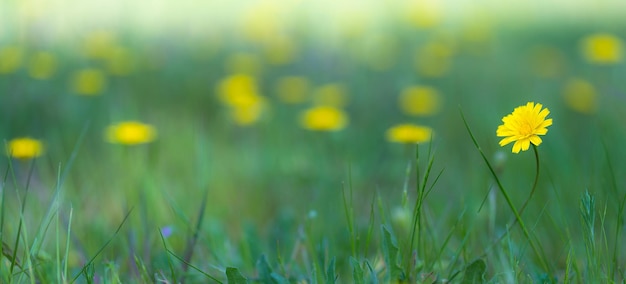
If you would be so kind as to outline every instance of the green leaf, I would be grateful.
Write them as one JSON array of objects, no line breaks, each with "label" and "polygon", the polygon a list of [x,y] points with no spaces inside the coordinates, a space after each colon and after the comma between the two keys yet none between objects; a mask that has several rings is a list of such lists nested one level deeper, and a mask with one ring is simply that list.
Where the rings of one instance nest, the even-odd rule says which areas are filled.
[{"label": "green leaf", "polygon": [[400,280],[404,280],[405,275],[401,267],[398,262],[398,254],[399,250],[397,244],[397,242],[391,232],[383,225],[382,227],[383,239],[382,243],[384,259],[387,266],[390,278],[390,281]]},{"label": "green leaf", "polygon": [[284,277],[274,272],[273,271],[270,275],[271,280],[272,282],[270,283],[279,284],[290,284],[290,282]]},{"label": "green leaf", "polygon": [[361,265],[357,260],[352,257],[350,257],[350,262],[352,266],[353,270],[353,283],[358,284],[363,284],[365,283],[364,278],[364,270],[363,270]]},{"label": "green leaf", "polygon": [[462,284],[466,284],[485,283],[484,276],[486,269],[486,264],[482,259],[478,259],[470,264],[465,270],[464,276],[461,282]]},{"label": "green leaf", "polygon": [[336,263],[336,259],[337,258],[333,257],[330,262],[328,266],[326,277],[326,282],[327,284],[331,284],[335,283],[336,275],[335,265]]},{"label": "green leaf", "polygon": [[247,284],[248,280],[243,276],[237,268],[232,267],[228,267],[227,266],[226,271],[227,280],[229,284]]}]

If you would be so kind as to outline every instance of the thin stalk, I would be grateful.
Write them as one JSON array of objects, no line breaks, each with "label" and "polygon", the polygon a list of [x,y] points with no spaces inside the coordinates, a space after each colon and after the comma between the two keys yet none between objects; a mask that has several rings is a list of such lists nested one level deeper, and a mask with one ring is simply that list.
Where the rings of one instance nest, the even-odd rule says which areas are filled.
[{"label": "thin stalk", "polygon": [[549,267],[543,256],[539,251],[537,247],[532,239],[528,230],[526,226],[521,217],[520,212],[516,208],[507,192],[503,186],[496,173],[494,169],[479,145],[472,132],[462,111],[461,110],[461,115],[465,126],[474,144],[487,166],[495,180],[497,184],[500,191],[504,197],[507,204],[513,213],[515,217],[521,228],[524,235],[527,239],[533,251],[536,255],[540,261],[545,271],[549,271]]}]

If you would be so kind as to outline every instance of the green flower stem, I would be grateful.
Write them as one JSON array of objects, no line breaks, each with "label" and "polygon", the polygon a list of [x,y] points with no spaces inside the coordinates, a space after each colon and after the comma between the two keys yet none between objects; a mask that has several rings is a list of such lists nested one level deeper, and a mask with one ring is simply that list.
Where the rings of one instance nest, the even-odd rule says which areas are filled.
[{"label": "green flower stem", "polygon": [[543,257],[540,253],[531,236],[525,224],[522,219],[519,211],[517,210],[507,192],[500,181],[494,169],[488,160],[485,155],[474,136],[464,116],[461,110],[461,115],[465,126],[475,146],[479,152],[488,167],[508,205],[513,213],[522,230],[524,235],[527,239],[530,245],[537,257],[540,261],[542,266],[547,273],[549,271],[549,267],[547,263]]}]

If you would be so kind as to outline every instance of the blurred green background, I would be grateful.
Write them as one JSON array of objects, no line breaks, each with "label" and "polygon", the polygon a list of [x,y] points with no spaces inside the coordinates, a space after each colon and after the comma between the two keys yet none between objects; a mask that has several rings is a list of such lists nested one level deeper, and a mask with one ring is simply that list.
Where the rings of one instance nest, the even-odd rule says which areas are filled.
[{"label": "blurred green background", "polygon": [[[196,259],[208,270],[234,265],[251,272],[260,253],[274,259],[288,256],[304,229],[313,241],[339,257],[351,254],[343,201],[343,189],[352,188],[357,225],[367,228],[372,202],[380,194],[381,209],[376,222],[391,224],[397,236],[408,234],[411,209],[403,201],[404,187],[415,188],[415,157],[415,144],[390,141],[388,129],[399,124],[411,123],[432,129],[432,143],[421,141],[419,151],[435,150],[434,172],[444,170],[424,208],[434,240],[454,230],[448,254],[463,246],[468,259],[479,254],[497,232],[502,232],[511,217],[463,124],[461,110],[518,205],[526,199],[534,176],[534,158],[531,153],[510,154],[510,146],[499,148],[495,131],[504,115],[531,100],[549,108],[554,122],[539,149],[541,160],[540,187],[525,213],[548,255],[554,255],[554,271],[563,271],[568,247],[581,247],[579,201],[585,189],[594,193],[610,225],[618,212],[624,180],[624,112],[626,108],[626,69],[623,61],[624,5],[621,1],[513,1],[383,1],[212,1],[202,4],[191,1],[32,1],[1,1],[0,6],[0,134],[9,146],[14,138],[31,137],[41,144],[37,159],[11,157],[11,146],[2,157],[2,172],[12,172],[3,187],[6,206],[5,240],[14,241],[21,198],[27,183],[30,190],[24,222],[31,233],[37,229],[52,198],[59,171],[68,174],[61,187],[60,223],[67,227],[69,208],[73,208],[71,266],[80,268],[112,234],[130,208],[135,208],[122,234],[102,255],[127,270],[129,255],[139,255],[156,270],[166,268],[158,227],[174,229],[168,238],[173,250],[182,251],[192,233],[205,191],[208,198]],[[307,111],[326,106],[332,111],[310,119],[323,127],[307,125]],[[364,248],[363,257],[378,255],[377,247]],[[120,128],[120,123],[136,121],[136,128]],[[451,229],[458,218],[462,219],[463,230]],[[70,169],[66,167],[73,151],[77,156]],[[606,228],[611,237],[617,227]]]}]

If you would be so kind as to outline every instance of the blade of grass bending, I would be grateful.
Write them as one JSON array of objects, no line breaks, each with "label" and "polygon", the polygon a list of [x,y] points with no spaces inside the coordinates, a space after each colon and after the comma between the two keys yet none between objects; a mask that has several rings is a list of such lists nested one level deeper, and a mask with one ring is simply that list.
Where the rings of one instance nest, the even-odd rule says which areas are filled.
[{"label": "blade of grass bending", "polygon": [[529,232],[526,227],[518,211],[512,202],[512,201],[507,192],[504,188],[496,173],[491,164],[488,160],[478,143],[473,134],[461,109],[460,112],[461,117],[474,145],[477,149],[490,171],[507,203],[507,204],[513,213],[522,230],[524,235],[529,243],[535,254],[537,256],[546,272],[551,271],[546,261],[543,257],[539,252],[532,239]]},{"label": "blade of grass bending", "polygon": [[69,254],[71,237],[71,226],[73,215],[73,208],[70,204],[69,218],[68,222],[67,235],[65,253],[64,257],[65,261],[64,260],[63,275],[63,283],[67,283],[68,271]]},{"label": "blade of grass bending", "polygon": [[[66,166],[61,173],[61,163],[59,163],[59,169],[57,175],[57,181],[53,195],[53,200],[56,200],[60,197],[61,187],[65,180],[77,156],[79,150],[85,138],[91,122],[88,121],[83,128],[66,164]],[[38,254],[49,226],[55,213],[53,212],[54,208],[53,201],[48,208],[47,212],[39,227],[34,241],[31,247],[31,254],[36,256]]]},{"label": "blade of grass bending", "polygon": [[131,208],[124,217],[122,221],[116,230],[111,238],[106,241],[105,243],[88,262],[81,269],[75,276],[71,282],[69,283],[74,283],[78,278],[79,276],[85,272],[85,271],[93,262],[99,255],[112,241],[117,235],[125,223],[128,219],[133,210],[133,208]]},{"label": "blade of grass bending", "polygon": [[350,202],[346,196],[345,183],[342,187],[342,193],[344,210],[349,232],[350,238],[350,242],[352,257],[356,257],[356,240],[354,224],[353,220],[354,216],[352,204],[352,192],[351,185],[349,185],[350,189],[349,196]]},{"label": "blade of grass bending", "polygon": [[[2,259],[4,256],[4,245],[5,247],[4,238],[4,230],[5,203],[5,199],[6,197],[5,192],[6,192],[5,188],[6,182],[8,179],[10,167],[9,165],[6,169],[4,177],[2,182],[2,186],[1,190],[2,192],[1,196],[2,200],[0,202],[0,242],[2,245],[2,247],[0,255],[0,263],[2,263]],[[5,148],[7,143],[5,139],[5,142],[4,140]],[[10,159],[9,158],[8,163],[10,163]]]},{"label": "blade of grass bending", "polygon": [[[620,235],[623,222],[623,215],[626,203],[626,195],[625,193],[619,202],[618,207],[618,211],[616,221],[616,227],[614,241],[614,250],[612,258],[612,264],[610,267],[609,277],[617,282],[616,275],[616,271],[619,266],[618,251],[620,251]],[[611,161],[607,145],[603,136],[601,136],[601,141],[606,159],[607,164],[608,168],[611,178],[611,186],[614,192],[615,196],[619,196],[616,177],[612,162]]]},{"label": "blade of grass bending", "polygon": [[[20,269],[22,269],[18,262],[17,253],[19,246],[19,241],[22,234],[24,215],[28,193],[30,186],[30,182],[34,171],[35,159],[33,159],[30,164],[29,171],[27,178],[27,183],[24,190],[24,196],[21,203],[19,223],[14,246],[13,247],[13,254],[11,259],[11,263],[9,273],[12,274],[16,264],[17,264]],[[19,188],[17,185],[17,180],[15,176],[15,172],[13,168],[13,164],[9,161],[9,166],[11,170],[18,199],[20,199]]]},{"label": "blade of grass bending", "polygon": [[208,195],[208,186],[204,192],[202,201],[201,206],[198,212],[198,217],[195,229],[192,237],[188,244],[183,257],[185,261],[182,270],[183,274],[181,282],[184,282],[184,275],[188,270],[188,264],[191,260],[193,256],[194,249],[197,242],[203,221],[204,217],[204,213],[206,208]]},{"label": "blade of grass bending", "polygon": [[167,252],[183,263],[187,266],[193,269],[202,274],[208,278],[220,284],[224,284],[216,278],[198,268],[191,264],[192,263],[187,262],[182,258],[176,255],[175,253],[168,249],[166,249]]},{"label": "blade of grass bending", "polygon": [[[172,279],[177,279],[175,271],[171,260],[169,256],[167,256],[167,260],[171,275],[170,273],[170,275]],[[161,229],[158,229],[163,245],[166,251],[169,252],[169,250],[167,247],[166,242]]]}]

